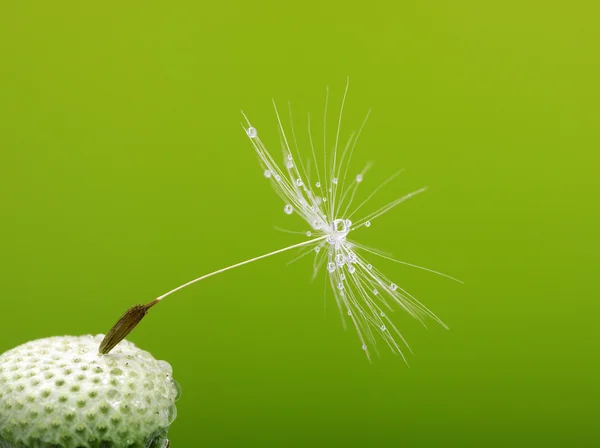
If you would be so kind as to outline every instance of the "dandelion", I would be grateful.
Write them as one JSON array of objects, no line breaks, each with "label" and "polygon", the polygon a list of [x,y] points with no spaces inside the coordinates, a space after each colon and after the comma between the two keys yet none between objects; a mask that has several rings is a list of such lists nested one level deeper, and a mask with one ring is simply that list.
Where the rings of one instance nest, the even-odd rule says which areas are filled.
[{"label": "dandelion", "polygon": [[[311,129],[310,114],[308,118],[308,133],[310,148],[306,160],[300,152],[293,125],[288,133],[284,128],[277,106],[273,103],[284,154],[282,162],[278,163],[261,139],[258,131],[242,112],[245,122],[242,126],[258,157],[264,176],[271,184],[284,203],[283,212],[288,215],[298,215],[311,229],[299,233],[311,239],[223,268],[195,279],[164,294],[145,306],[144,311],[133,324],[127,320],[127,314],[119,321],[128,323],[115,330],[120,334],[110,336],[111,343],[101,347],[101,351],[108,350],[133,329],[149,308],[175,292],[209,277],[273,255],[299,248],[306,249],[297,259],[313,254],[313,278],[323,271],[327,277],[345,327],[347,319],[356,331],[363,351],[370,357],[378,338],[382,339],[392,351],[404,359],[403,348],[410,348],[401,333],[386,313],[398,307],[422,323],[428,318],[447,328],[439,318],[407,291],[394,283],[368,261],[366,256],[378,256],[401,264],[428,271],[458,281],[448,275],[393,258],[361,244],[350,237],[355,230],[370,227],[372,222],[405,201],[427,190],[422,188],[404,195],[370,213],[358,217],[363,209],[376,194],[398,176],[401,171],[395,173],[376,188],[361,202],[355,204],[359,187],[364,184],[364,179],[370,165],[354,175],[349,174],[352,157],[363,129],[370,115],[370,110],[357,133],[352,133],[346,144],[340,145],[341,124],[348,88],[347,83],[341,104],[335,133],[330,148],[327,133],[327,99],[325,107],[322,155],[318,156]],[[309,177],[313,171],[315,178]]]}]

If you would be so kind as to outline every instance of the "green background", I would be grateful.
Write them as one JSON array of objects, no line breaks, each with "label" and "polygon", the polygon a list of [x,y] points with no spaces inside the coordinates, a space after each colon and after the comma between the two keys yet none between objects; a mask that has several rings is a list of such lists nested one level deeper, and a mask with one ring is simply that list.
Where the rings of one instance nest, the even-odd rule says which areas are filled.
[{"label": "green background", "polygon": [[128,306],[148,300],[198,275],[302,240],[302,236],[277,232],[273,226],[305,231],[298,216],[285,216],[282,203],[268,185],[240,125],[242,108],[273,150],[279,145],[271,97],[284,107],[290,99],[302,132],[307,112],[322,114],[326,84],[330,87],[332,104],[339,104],[347,76],[351,81],[343,132],[357,127],[370,106],[374,110],[360,142],[357,160],[377,162],[363,184],[372,189],[399,167],[407,170],[372,207],[426,184],[431,189],[381,218],[355,238],[409,261],[447,272],[464,280],[464,285],[379,259],[376,265],[434,310],[451,328],[423,328],[399,311],[394,318],[415,350],[408,367],[386,351],[369,364],[353,331],[343,332],[332,297],[323,302],[323,277],[311,284],[308,258],[288,266],[292,252],[215,277],[175,295],[154,310],[130,339],[172,365],[184,391],[170,436],[174,448],[201,446],[591,446],[599,441],[600,364],[598,218],[600,118],[599,5],[592,1],[226,2],[62,2],[1,0],[0,13],[0,352],[31,339],[61,334],[105,333]]}]

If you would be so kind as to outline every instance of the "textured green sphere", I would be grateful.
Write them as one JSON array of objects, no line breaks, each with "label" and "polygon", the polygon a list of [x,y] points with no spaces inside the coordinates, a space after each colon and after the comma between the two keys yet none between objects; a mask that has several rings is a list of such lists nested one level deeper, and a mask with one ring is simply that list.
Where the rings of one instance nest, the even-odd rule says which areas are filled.
[{"label": "textured green sphere", "polygon": [[160,448],[168,446],[167,432],[176,415],[175,401],[179,398],[179,387],[172,377],[172,368],[167,362],[154,359],[152,355],[123,340],[109,355],[99,355],[98,348],[103,336],[73,336],[47,338],[29,342],[0,355],[0,448],[112,448],[129,447]]}]

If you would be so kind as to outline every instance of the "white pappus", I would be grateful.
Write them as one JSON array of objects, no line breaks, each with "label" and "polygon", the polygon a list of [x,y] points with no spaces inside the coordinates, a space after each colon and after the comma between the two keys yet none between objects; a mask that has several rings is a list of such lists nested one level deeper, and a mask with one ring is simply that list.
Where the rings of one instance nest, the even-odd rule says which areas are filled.
[{"label": "white pappus", "polygon": [[[288,214],[296,213],[312,228],[305,234],[313,238],[301,244],[290,247],[309,246],[309,250],[301,254],[298,259],[314,252],[313,277],[321,271],[326,270],[331,288],[342,317],[347,316],[357,332],[363,349],[368,357],[378,335],[385,341],[392,351],[405,359],[401,344],[410,350],[404,338],[386,313],[398,306],[421,322],[428,317],[447,328],[439,318],[407,291],[391,281],[365,258],[363,253],[368,253],[457,280],[445,274],[391,258],[348,238],[351,232],[361,227],[371,227],[371,222],[406,200],[426,190],[422,188],[407,194],[355,221],[354,217],[378,191],[395,178],[400,172],[396,173],[380,185],[363,201],[353,208],[355,196],[370,165],[348,180],[349,166],[359,137],[368,118],[368,114],[357,133],[353,133],[342,149],[340,145],[340,133],[342,117],[348,89],[346,85],[338,120],[332,149],[328,153],[326,132],[327,100],[325,109],[324,141],[321,155],[317,156],[312,136],[309,114],[308,125],[310,153],[305,163],[299,151],[294,128],[291,124],[291,139],[284,129],[275,101],[274,105],[284,154],[283,165],[279,165],[260,138],[258,132],[243,113],[246,122],[242,125],[258,156],[265,176],[285,203],[284,212]],[[314,168],[315,179],[310,178],[311,168]]]}]

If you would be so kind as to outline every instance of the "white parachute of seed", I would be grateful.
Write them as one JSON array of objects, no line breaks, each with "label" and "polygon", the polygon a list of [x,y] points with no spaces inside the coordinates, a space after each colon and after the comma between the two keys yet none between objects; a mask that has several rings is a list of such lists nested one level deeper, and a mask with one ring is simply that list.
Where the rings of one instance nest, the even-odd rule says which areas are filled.
[{"label": "white parachute of seed", "polygon": [[[313,279],[323,268],[328,272],[329,282],[340,313],[348,316],[359,337],[362,349],[370,359],[371,348],[375,348],[377,335],[388,345],[392,352],[401,356],[406,361],[402,347],[410,348],[401,333],[383,310],[393,310],[396,305],[421,322],[429,317],[447,329],[445,323],[407,291],[391,281],[365,258],[365,253],[377,256],[405,265],[434,273],[458,282],[462,282],[446,274],[403,261],[397,260],[348,238],[349,233],[361,228],[369,228],[372,222],[408,199],[427,190],[422,188],[404,195],[353,222],[352,218],[385,186],[398,176],[401,171],[395,173],[376,188],[360,203],[353,207],[359,185],[363,184],[368,165],[347,183],[349,167],[357,142],[370,115],[369,110],[357,133],[351,134],[343,149],[340,143],[341,123],[348,90],[347,82],[341,105],[332,150],[328,148],[327,129],[328,92],[325,104],[323,143],[318,159],[312,135],[310,116],[308,114],[308,132],[310,151],[308,159],[301,157],[294,129],[291,123],[291,142],[283,125],[275,101],[273,103],[284,152],[283,169],[275,160],[244,113],[245,122],[242,126],[257,154],[265,177],[270,181],[276,192],[285,202],[284,211],[286,215],[297,214],[307,223],[313,231],[297,232],[313,238],[224,268],[190,281],[158,297],[159,301],[179,290],[204,279],[255,261],[297,248],[308,248],[297,259],[313,253]],[[308,173],[313,173],[316,179],[311,179]],[[342,319],[345,328],[347,323]]]}]

